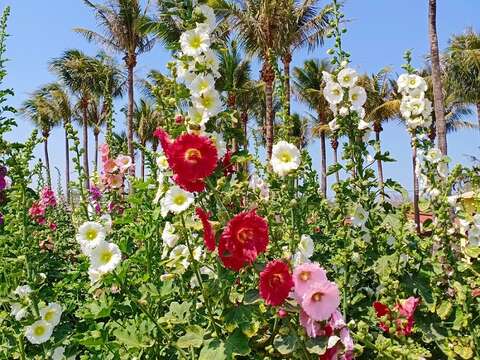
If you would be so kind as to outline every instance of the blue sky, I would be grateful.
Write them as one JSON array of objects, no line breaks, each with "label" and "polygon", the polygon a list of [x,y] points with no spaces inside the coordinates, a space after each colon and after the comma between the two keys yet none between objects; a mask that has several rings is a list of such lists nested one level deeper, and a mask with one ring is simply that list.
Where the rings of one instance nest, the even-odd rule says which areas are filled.
[{"label": "blue sky", "polygon": [[[0,0],[0,8],[10,4],[11,12],[8,27],[10,35],[7,45],[7,57],[12,60],[7,63],[8,74],[5,85],[14,89],[16,96],[9,101],[16,107],[38,86],[54,80],[53,76],[48,70],[48,61],[70,48],[78,48],[93,56],[98,50],[97,46],[88,43],[71,29],[75,27],[95,28],[94,16],[81,0],[16,1],[12,0]],[[402,56],[406,49],[413,49],[415,66],[422,66],[428,50],[427,0],[404,0],[400,1],[370,0],[347,0],[344,10],[350,21],[344,40],[345,47],[352,55],[352,64],[358,71],[372,73],[388,65],[396,72],[401,72]],[[438,30],[441,49],[445,48],[452,34],[460,33],[470,26],[479,31],[478,15],[480,11],[480,2],[476,0],[438,0]],[[383,148],[389,150],[398,162],[385,164],[385,175],[401,182],[407,189],[411,191],[411,167],[409,138],[404,128],[393,122],[386,125],[383,134]],[[480,155],[480,131],[464,130],[448,136],[449,154],[454,162],[469,163],[468,155]],[[135,76],[140,79],[151,69],[165,70],[165,65],[169,58],[169,53],[158,44],[151,52],[140,57]],[[64,170],[63,130],[55,129],[51,137],[50,148],[51,164]],[[293,64],[300,65],[306,58],[325,58],[327,46],[308,53],[305,49],[295,54]],[[33,128],[25,119],[18,119],[19,127],[7,137],[20,141],[27,138]],[[310,148],[317,169],[319,160],[319,145],[315,141]],[[124,117],[117,112],[118,128],[123,127]],[[294,102],[293,109],[301,112],[305,109]],[[42,146],[35,149],[38,156],[42,157]],[[256,70],[252,76],[259,77]]]}]

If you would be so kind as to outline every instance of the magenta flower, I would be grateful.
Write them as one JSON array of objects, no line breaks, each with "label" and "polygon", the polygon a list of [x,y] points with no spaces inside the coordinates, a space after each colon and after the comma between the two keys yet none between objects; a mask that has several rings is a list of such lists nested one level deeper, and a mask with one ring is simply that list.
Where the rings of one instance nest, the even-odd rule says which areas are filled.
[{"label": "magenta flower", "polygon": [[316,282],[310,286],[308,290],[304,292],[301,305],[304,311],[313,319],[319,321],[328,320],[340,304],[340,294],[336,284],[327,280]]},{"label": "magenta flower", "polygon": [[44,207],[54,207],[58,204],[56,200],[55,195],[52,189],[48,187],[45,187],[41,190],[40,195],[40,204]]}]

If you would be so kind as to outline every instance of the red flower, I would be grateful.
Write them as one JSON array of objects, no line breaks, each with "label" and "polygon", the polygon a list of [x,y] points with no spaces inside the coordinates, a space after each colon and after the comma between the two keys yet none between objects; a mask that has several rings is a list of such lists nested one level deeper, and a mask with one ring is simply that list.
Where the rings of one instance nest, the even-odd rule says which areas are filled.
[{"label": "red flower", "polygon": [[[408,299],[402,300],[395,305],[394,309],[398,312],[398,316],[395,320],[397,331],[398,334],[406,336],[410,335],[413,328],[414,322],[414,313],[421,299],[413,297],[409,297]],[[373,304],[378,318],[385,316],[390,320],[392,317],[392,313],[389,308],[385,305],[379,302],[375,301]],[[379,326],[383,331],[388,332],[390,328],[384,323],[380,322]]]},{"label": "red flower", "polygon": [[261,217],[256,214],[255,210],[247,212],[243,212],[237,215],[229,221],[220,238],[219,245],[219,255],[225,267],[238,272],[246,263],[251,264],[259,254],[265,251],[268,244],[268,223]]},{"label": "red flower", "polygon": [[196,208],[196,213],[197,215],[200,219],[202,223],[203,227],[203,234],[205,247],[210,251],[213,252],[215,249],[216,245],[215,240],[215,236],[211,225],[209,221],[209,214],[205,212],[202,208]]},{"label": "red flower", "polygon": [[179,176],[176,173],[173,177],[174,182],[178,185],[183,189],[189,192],[201,192],[205,190],[205,183],[203,180],[199,179],[191,181],[185,178]]},{"label": "red flower", "polygon": [[280,260],[275,260],[268,263],[265,268],[260,274],[259,292],[261,297],[263,298],[268,305],[277,306],[282,304],[288,296],[293,285],[293,280],[288,265]]},{"label": "red flower", "polygon": [[235,168],[231,161],[232,153],[229,149],[222,160],[222,164],[224,175],[224,176],[228,176],[234,173],[235,173]]},{"label": "red flower", "polygon": [[[390,318],[390,311],[388,307],[382,303],[377,301],[373,302],[373,306],[376,312],[377,317],[382,317],[388,315],[388,318]],[[381,322],[379,324],[380,329],[384,331],[384,332],[388,332],[389,328],[385,323]]]}]

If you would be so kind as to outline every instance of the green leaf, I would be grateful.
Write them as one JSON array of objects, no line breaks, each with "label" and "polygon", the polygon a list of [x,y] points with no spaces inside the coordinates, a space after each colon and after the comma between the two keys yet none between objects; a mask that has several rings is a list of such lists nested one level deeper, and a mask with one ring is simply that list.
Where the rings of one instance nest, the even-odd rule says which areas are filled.
[{"label": "green leaf", "polygon": [[181,324],[188,322],[189,316],[189,310],[191,305],[188,301],[181,304],[177,302],[172,302],[169,308],[169,312],[165,314],[166,315],[162,317],[158,320],[162,323]]},{"label": "green leaf", "polygon": [[228,355],[235,355],[235,354],[244,356],[250,354],[250,349],[248,339],[239,328],[232,335],[230,335],[226,342],[226,351]]},{"label": "green leaf", "polygon": [[438,315],[442,320],[446,320],[449,316],[451,312],[452,308],[452,306],[451,302],[447,301],[443,301],[440,306],[436,309],[436,312]]},{"label": "green leaf", "polygon": [[458,355],[463,359],[471,359],[473,356],[473,351],[471,348],[471,347],[459,344],[458,344],[454,346],[454,352]]},{"label": "green leaf", "polygon": [[465,249],[465,254],[470,257],[475,258],[479,257],[480,255],[480,247],[478,246],[467,246]]},{"label": "green leaf", "polygon": [[322,355],[326,352],[327,346],[327,338],[325,337],[317,337],[315,338],[309,338],[306,342],[305,344],[308,352],[312,354]]},{"label": "green leaf", "polygon": [[203,342],[204,330],[200,326],[196,325],[190,325],[192,326],[187,326],[186,330],[186,334],[180,337],[177,341],[177,346],[181,348],[185,348],[192,347],[197,348],[201,346]]},{"label": "green leaf", "polygon": [[199,354],[199,360],[223,360],[227,359],[224,343],[217,339],[213,339],[211,340],[205,341],[205,343]]},{"label": "green leaf", "polygon": [[290,334],[283,336],[279,334],[275,336],[273,344],[276,349],[283,355],[289,354],[296,350],[296,345],[298,341],[298,337],[294,334]]}]

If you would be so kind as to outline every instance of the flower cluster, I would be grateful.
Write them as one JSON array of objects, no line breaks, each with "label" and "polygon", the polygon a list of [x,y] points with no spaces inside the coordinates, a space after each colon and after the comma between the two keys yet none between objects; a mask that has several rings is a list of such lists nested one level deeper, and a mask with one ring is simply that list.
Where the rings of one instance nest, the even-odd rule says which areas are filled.
[{"label": "flower cluster", "polygon": [[338,130],[340,126],[339,119],[356,114],[360,119],[358,126],[358,130],[366,130],[372,128],[372,124],[363,120],[365,116],[365,110],[363,106],[367,99],[367,95],[365,89],[357,84],[359,77],[357,73],[354,69],[346,67],[347,63],[343,62],[337,74],[331,74],[327,72],[323,72],[323,78],[326,84],[323,91],[323,95],[329,104],[331,110],[335,117],[329,122],[329,126],[332,132]]},{"label": "flower cluster", "polygon": [[414,323],[414,313],[420,301],[420,298],[410,297],[408,299],[402,300],[395,305],[392,312],[385,304],[377,301],[373,303],[376,314],[382,320],[379,324],[380,329],[388,333],[392,324],[396,329],[397,334],[407,336],[411,334]]},{"label": "flower cluster", "polygon": [[[60,304],[54,302],[41,306],[38,310],[38,316],[35,316],[36,312],[33,312],[33,316],[39,319],[24,328],[24,333],[26,338],[33,344],[41,344],[49,340],[53,333],[54,328],[60,323],[62,312],[62,308]],[[30,297],[32,290],[27,284],[16,288],[14,292],[17,301],[13,303],[12,302],[10,314],[18,321],[20,321],[29,315],[29,307],[32,301]]]},{"label": "flower cluster", "polygon": [[427,83],[423,78],[415,74],[401,74],[397,81],[398,90],[402,95],[400,110],[402,116],[406,121],[407,126],[410,131],[414,131],[418,128],[430,128],[432,121],[431,113],[432,111],[432,102],[424,96],[427,89]]},{"label": "flower cluster", "polygon": [[82,253],[88,257],[90,261],[90,266],[88,272],[92,284],[98,281],[103,275],[112,271],[120,264],[122,255],[120,249],[116,244],[106,241],[106,235],[111,229],[111,221],[105,217],[104,220],[104,224],[98,222],[88,221],[82,224],[79,228],[76,238],[81,247]]},{"label": "flower cluster", "polygon": [[429,148],[428,150],[418,149],[418,160],[416,164],[415,173],[419,180],[420,189],[425,197],[432,199],[435,199],[440,193],[439,186],[448,176],[449,172],[448,165],[450,161],[449,157],[442,155],[439,149],[435,148]]},{"label": "flower cluster", "polygon": [[110,158],[110,152],[108,144],[102,144],[100,147],[101,157],[103,169],[101,178],[103,187],[106,189],[120,189],[123,185],[125,176],[132,165],[132,160],[130,156],[124,155],[119,155],[114,159]]},{"label": "flower cluster", "polygon": [[[47,221],[46,220],[46,212],[48,208],[53,208],[57,206],[57,203],[55,195],[52,189],[48,187],[44,187],[40,192],[40,199],[32,203],[32,204],[29,210],[29,215],[33,221],[41,225],[45,225]],[[48,224],[52,230],[56,230],[56,225],[53,223]]]}]

